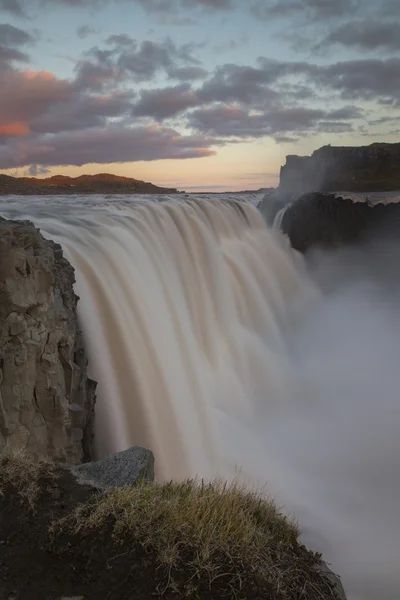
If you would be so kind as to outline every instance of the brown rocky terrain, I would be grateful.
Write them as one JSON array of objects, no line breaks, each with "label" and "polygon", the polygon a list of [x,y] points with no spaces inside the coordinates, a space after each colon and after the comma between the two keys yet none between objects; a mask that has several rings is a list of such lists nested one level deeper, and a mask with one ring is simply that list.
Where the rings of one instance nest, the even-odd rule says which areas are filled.
[{"label": "brown rocky terrain", "polygon": [[0,195],[16,194],[21,195],[45,195],[68,194],[145,194],[149,193],[154,194],[169,194],[178,193],[178,189],[160,187],[148,182],[104,173],[95,175],[83,175],[75,178],[58,175],[43,179],[24,177],[18,178],[0,174]]},{"label": "brown rocky terrain", "polygon": [[32,456],[46,455],[62,461],[75,462],[90,458],[91,453],[92,427],[96,384],[87,377],[87,362],[83,346],[82,334],[78,325],[76,309],[78,299],[73,290],[75,280],[74,269],[63,256],[61,246],[45,239],[31,223],[0,219],[0,452],[6,445],[25,448]]}]

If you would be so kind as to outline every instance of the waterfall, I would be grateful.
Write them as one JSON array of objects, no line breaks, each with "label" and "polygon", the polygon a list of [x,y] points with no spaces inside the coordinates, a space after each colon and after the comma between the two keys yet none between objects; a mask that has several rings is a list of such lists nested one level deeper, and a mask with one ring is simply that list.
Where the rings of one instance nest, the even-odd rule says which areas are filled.
[{"label": "waterfall", "polygon": [[76,270],[80,316],[90,361],[91,374],[99,383],[95,450],[99,456],[137,444],[153,449],[156,459],[157,479],[190,477],[241,477],[251,485],[260,485],[300,521],[304,541],[323,555],[342,576],[349,600],[395,600],[400,588],[400,528],[397,517],[400,494],[399,450],[400,403],[398,399],[400,340],[397,306],[400,291],[388,285],[389,274],[375,283],[360,265],[365,255],[319,255],[313,274],[279,231],[268,229],[256,208],[244,200],[177,198],[56,198],[2,199],[1,214],[13,218],[31,218],[44,234],[60,242]]}]

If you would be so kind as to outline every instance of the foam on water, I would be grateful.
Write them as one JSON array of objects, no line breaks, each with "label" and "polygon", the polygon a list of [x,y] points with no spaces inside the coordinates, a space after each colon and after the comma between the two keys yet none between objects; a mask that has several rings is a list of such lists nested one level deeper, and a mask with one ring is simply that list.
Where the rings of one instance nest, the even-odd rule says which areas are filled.
[{"label": "foam on water", "polygon": [[[372,278],[363,254],[320,255],[314,259],[313,277],[307,272],[302,257],[290,249],[287,240],[276,231],[268,230],[260,214],[246,198],[220,197],[76,197],[2,198],[0,213],[11,218],[31,218],[44,234],[60,242],[76,270],[79,307],[93,377],[99,381],[97,416],[97,453],[102,454],[140,443],[155,452],[158,479],[239,475],[252,484],[262,485],[300,521],[304,539],[313,549],[321,551],[343,578],[349,600],[396,600],[400,590],[400,525],[396,516],[400,500],[400,416],[399,387],[400,324],[398,317],[399,285],[382,249],[376,252],[378,277]],[[400,265],[400,254],[391,248],[392,264]],[[387,270],[380,269],[380,256]]]}]

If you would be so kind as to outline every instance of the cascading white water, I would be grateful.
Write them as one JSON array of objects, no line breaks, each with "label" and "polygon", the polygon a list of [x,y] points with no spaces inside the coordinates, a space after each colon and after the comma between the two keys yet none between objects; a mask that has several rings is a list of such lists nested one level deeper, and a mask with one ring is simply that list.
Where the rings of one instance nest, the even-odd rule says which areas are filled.
[{"label": "cascading white water", "polygon": [[[395,303],[388,302],[385,285],[372,285],[365,274],[336,283],[327,291],[326,276],[333,271],[330,257],[317,260],[321,290],[307,273],[302,259],[279,233],[268,230],[260,214],[249,202],[171,198],[111,200],[67,197],[60,199],[3,200],[0,211],[4,216],[30,218],[48,235],[61,242],[76,271],[81,316],[93,377],[99,381],[99,399],[97,409],[97,450],[100,455],[139,443],[155,452],[158,478],[205,477],[240,475],[252,484],[262,485],[299,519],[305,541],[324,556],[343,577],[349,600],[397,600],[400,588],[400,527],[396,521],[400,494],[398,429],[400,424],[399,376],[400,332]],[[346,256],[343,262],[348,266],[353,258]],[[392,290],[391,300],[400,295]]]}]

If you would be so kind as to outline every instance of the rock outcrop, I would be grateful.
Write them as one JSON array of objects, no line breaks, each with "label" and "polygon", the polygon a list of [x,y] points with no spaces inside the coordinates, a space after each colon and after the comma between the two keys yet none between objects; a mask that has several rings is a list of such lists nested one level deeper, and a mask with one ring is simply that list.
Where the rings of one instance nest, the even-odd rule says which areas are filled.
[{"label": "rock outcrop", "polygon": [[32,455],[47,455],[57,460],[73,463],[90,460],[96,384],[87,377],[87,361],[84,353],[82,335],[78,325],[76,309],[78,299],[73,290],[75,278],[73,268],[63,256],[61,246],[45,239],[31,222],[18,222],[0,219],[0,451],[7,445],[24,448]]},{"label": "rock outcrop", "polygon": [[324,193],[310,193],[303,196],[288,207],[283,215],[281,223],[281,230],[289,237],[292,247],[304,253],[311,248],[317,246],[327,248],[338,247],[370,240],[382,234],[387,238],[391,235],[399,236],[400,228],[400,203],[377,204],[372,206],[366,202],[353,202],[351,199]]},{"label": "rock outcrop", "polygon": [[286,164],[281,168],[279,189],[280,193],[289,199],[295,199],[306,193],[322,191],[328,192],[337,191],[369,192],[378,191],[391,191],[400,189],[400,144],[375,143],[369,146],[351,147],[343,147],[325,146],[317,150],[309,157],[290,155],[286,157]]},{"label": "rock outcrop", "polygon": [[80,485],[87,485],[100,490],[105,490],[109,488],[130,486],[136,484],[139,480],[154,481],[154,456],[151,451],[141,447],[135,446],[124,451],[110,454],[99,460],[71,467],[70,470]]},{"label": "rock outcrop", "polygon": [[369,146],[353,147],[341,147],[325,146],[317,150],[310,156],[288,155],[280,173],[280,182],[278,188],[265,196],[258,206],[268,223],[272,225],[277,214],[281,208],[294,202],[302,196],[314,192],[384,192],[400,190],[400,144],[375,143]]}]

